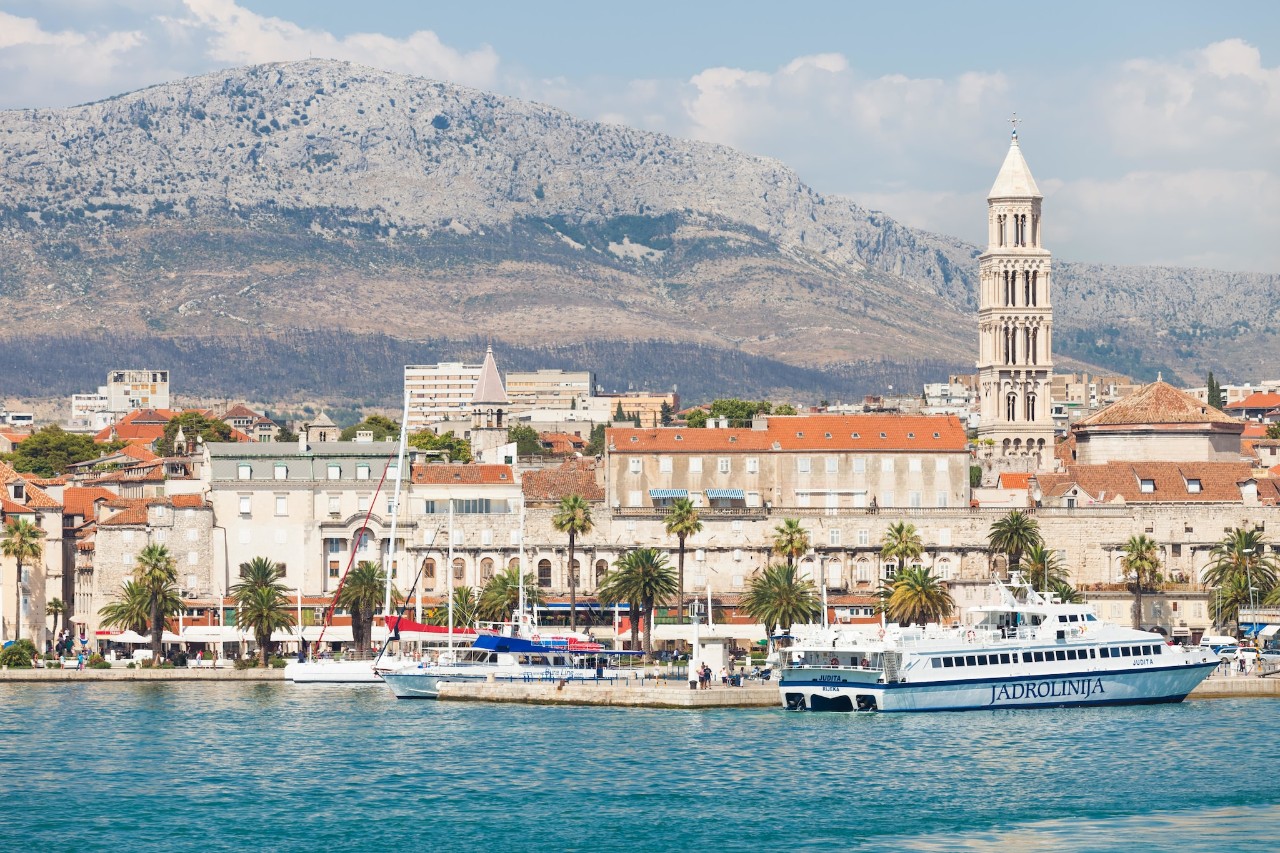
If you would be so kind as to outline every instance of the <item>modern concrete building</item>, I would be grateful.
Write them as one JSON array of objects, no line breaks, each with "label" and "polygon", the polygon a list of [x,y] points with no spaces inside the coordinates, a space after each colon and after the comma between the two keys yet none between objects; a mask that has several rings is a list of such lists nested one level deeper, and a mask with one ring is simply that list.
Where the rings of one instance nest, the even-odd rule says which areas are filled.
[{"label": "modern concrete building", "polygon": [[108,372],[105,385],[99,388],[99,395],[107,397],[108,411],[120,415],[136,409],[151,409],[164,410],[170,407],[169,370],[128,369],[124,370],[113,370]]},{"label": "modern concrete building", "polygon": [[506,374],[506,392],[514,409],[521,412],[534,409],[572,409],[585,405],[587,399],[593,394],[595,376],[589,371],[569,371],[558,369],[541,369],[536,371],[511,371]]},{"label": "modern concrete building", "polygon": [[420,431],[435,421],[469,417],[470,407],[483,366],[453,362],[430,365],[406,365],[404,369],[404,388],[409,400],[408,428],[411,433]]}]

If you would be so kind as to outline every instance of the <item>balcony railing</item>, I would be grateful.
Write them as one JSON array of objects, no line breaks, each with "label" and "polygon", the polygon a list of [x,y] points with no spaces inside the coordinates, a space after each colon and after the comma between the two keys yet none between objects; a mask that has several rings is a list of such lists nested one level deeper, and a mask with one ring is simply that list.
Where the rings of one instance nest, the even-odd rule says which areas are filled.
[{"label": "balcony railing", "polygon": [[[939,518],[954,517],[1001,518],[1009,513],[1009,507],[773,507],[698,507],[698,514],[703,520],[716,518],[745,519],[816,517],[863,517],[870,516]],[[1132,512],[1132,506],[1095,505],[1075,507],[1029,507],[1024,510],[1028,515],[1044,517],[1126,517]],[[664,506],[616,507],[613,511],[614,517],[666,517],[672,508]]]}]

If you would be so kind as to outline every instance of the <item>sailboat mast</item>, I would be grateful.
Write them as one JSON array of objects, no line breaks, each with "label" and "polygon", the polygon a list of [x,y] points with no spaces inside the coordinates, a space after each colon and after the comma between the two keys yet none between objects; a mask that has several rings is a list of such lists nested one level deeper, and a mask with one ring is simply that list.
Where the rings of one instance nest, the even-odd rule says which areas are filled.
[{"label": "sailboat mast", "polygon": [[384,599],[384,625],[391,616],[392,579],[393,568],[397,566],[396,537],[400,506],[402,475],[407,435],[407,422],[409,411],[409,393],[406,387],[400,432],[393,495],[391,501],[391,513],[390,540],[388,550],[388,559],[391,566],[384,566],[386,577]]},{"label": "sailboat mast", "polygon": [[520,502],[519,535],[518,576],[518,613],[523,616],[526,606],[524,581],[526,552],[525,547],[525,533],[526,511],[525,500],[522,493]]},{"label": "sailboat mast", "polygon": [[453,500],[451,495],[449,499],[448,522],[449,536],[447,565],[446,569],[447,581],[448,642],[448,650],[453,651],[454,615],[453,576],[454,546],[454,513]]}]

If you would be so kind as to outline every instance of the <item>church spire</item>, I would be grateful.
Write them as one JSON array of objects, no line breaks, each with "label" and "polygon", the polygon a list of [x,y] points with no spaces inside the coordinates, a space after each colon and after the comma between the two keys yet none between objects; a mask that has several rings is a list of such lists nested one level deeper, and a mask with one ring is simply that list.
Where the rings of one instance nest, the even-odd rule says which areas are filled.
[{"label": "church spire", "polygon": [[499,374],[493,354],[492,346],[488,346],[482,367],[471,402],[473,407],[481,405],[494,404],[509,405],[509,400]]}]

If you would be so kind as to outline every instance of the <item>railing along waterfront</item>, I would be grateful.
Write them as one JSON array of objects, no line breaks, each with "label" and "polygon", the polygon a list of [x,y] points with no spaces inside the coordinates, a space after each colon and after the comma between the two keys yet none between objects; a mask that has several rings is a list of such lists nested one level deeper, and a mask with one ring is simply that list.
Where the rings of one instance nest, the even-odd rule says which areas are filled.
[{"label": "railing along waterfront", "polygon": [[[772,507],[698,507],[699,518],[763,519],[773,517],[865,517],[869,516],[938,518],[943,517],[961,518],[966,517],[995,519],[1009,514],[1009,507]],[[1133,506],[1115,505],[1093,505],[1072,507],[1029,507],[1022,510],[1029,515],[1043,517],[1126,517],[1132,513]],[[666,517],[672,508],[661,506],[643,507],[615,507],[613,512],[614,517]]]}]

